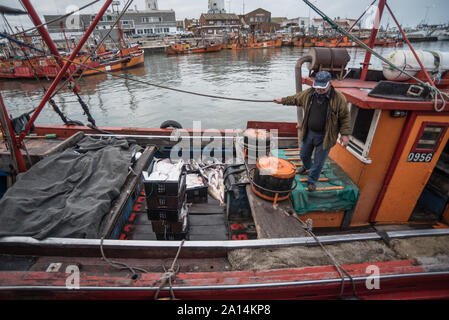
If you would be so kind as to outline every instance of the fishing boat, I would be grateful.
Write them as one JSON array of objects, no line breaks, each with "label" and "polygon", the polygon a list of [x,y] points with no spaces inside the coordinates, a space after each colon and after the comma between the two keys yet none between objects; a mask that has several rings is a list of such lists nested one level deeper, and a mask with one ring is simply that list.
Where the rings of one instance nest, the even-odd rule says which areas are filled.
[{"label": "fishing boat", "polygon": [[165,49],[166,53],[169,55],[183,54],[206,53],[221,51],[224,45],[220,44],[205,43],[204,45],[192,46],[188,43],[180,43],[178,44],[172,44]]},{"label": "fishing boat", "polygon": [[[81,67],[77,72],[78,74],[89,75],[97,74],[103,71],[115,71],[127,69],[141,65],[144,63],[144,50],[140,49],[137,45],[128,48],[117,51],[111,52],[106,52],[99,55],[95,60],[92,61],[87,65],[91,68],[85,68]],[[84,61],[82,58],[77,60],[81,65]]]},{"label": "fishing boat", "polygon": [[[137,66],[144,63],[144,51],[137,47],[133,47],[118,51],[111,51],[103,53],[93,59],[88,55],[82,55],[77,57],[74,61],[79,64],[87,64],[91,69],[79,68],[75,65],[71,66],[69,72],[77,75],[81,74],[86,75],[98,74],[102,71],[114,71],[121,70]],[[59,67],[55,58],[43,57],[23,58],[0,61],[0,78],[14,79],[53,78],[58,74]],[[68,55],[63,57],[67,59]],[[92,68],[98,69],[93,70]]]},{"label": "fishing boat", "polygon": [[[0,78],[15,79],[54,78],[58,73],[60,67],[57,59],[53,56],[48,56],[44,50],[40,49],[37,54],[28,46],[32,46],[31,38],[22,35],[22,41],[17,41],[17,39],[7,36],[2,33],[1,36],[6,37],[10,41],[12,46],[7,55],[0,59]],[[121,47],[117,50],[106,50],[105,45],[99,45],[94,55],[91,55],[90,46],[86,46],[87,52],[77,55],[73,60],[77,64],[72,64],[69,68],[68,75],[80,76],[80,74],[87,75],[97,74],[103,71],[116,71],[131,68],[140,65],[144,63],[144,50],[140,49],[138,45],[132,44],[127,44],[123,36],[122,30],[118,27],[119,34],[121,38]],[[3,8],[1,13],[6,14],[11,12],[10,8]],[[69,58],[70,54],[61,54],[62,60]],[[89,65],[89,69],[79,66],[84,64]],[[44,37],[49,37],[48,31]]]},{"label": "fishing boat", "polygon": [[249,38],[247,46],[250,48],[256,49],[261,48],[274,48],[281,47],[282,45],[283,39],[282,37],[278,37],[274,39],[268,38],[259,38],[255,36],[253,36]]},{"label": "fishing boat", "polygon": [[[249,121],[246,128],[221,131],[213,137],[208,130],[184,129],[172,121],[157,128],[89,127],[77,125],[38,125],[33,123],[69,67],[63,66],[30,120],[11,122],[4,101],[0,99],[3,133],[8,145],[0,151],[0,166],[4,191],[1,204],[9,203],[10,207],[0,209],[0,299],[52,299],[244,299],[432,299],[449,297],[449,266],[448,261],[449,207],[443,195],[432,193],[436,186],[440,191],[447,187],[449,108],[446,104],[445,89],[436,82],[432,90],[420,82],[414,70],[415,81],[391,81],[386,78],[412,72],[387,65],[384,70],[368,70],[377,30],[373,28],[363,68],[347,68],[349,56],[345,48],[313,48],[296,62],[296,90],[301,92],[303,85],[312,85],[317,70],[329,70],[333,76],[332,85],[344,94],[350,107],[353,131],[348,149],[338,145],[333,148],[315,192],[307,192],[304,179],[294,171],[300,165],[297,122],[286,123]],[[164,172],[156,170],[157,178],[151,176],[159,162],[168,167],[175,158],[185,161],[187,174],[196,173],[213,188],[208,196],[194,186],[187,214],[179,221],[177,214],[184,209],[183,179],[161,180]],[[43,197],[39,186],[60,184],[70,196],[70,185],[80,179],[85,182],[85,188],[73,190],[94,193],[84,198],[70,198],[77,211],[63,219],[64,229],[58,224],[57,213],[64,209],[55,203],[38,201],[35,196]],[[45,228],[26,225],[21,215],[7,216],[22,209],[37,212],[33,223],[43,221]],[[117,162],[111,169],[110,157],[94,157],[105,161],[90,161],[89,157],[106,150],[115,156]],[[207,153],[214,161],[196,165],[196,155]],[[93,23],[97,22],[112,1],[106,1]],[[226,164],[226,155],[237,156],[238,161]],[[305,63],[311,73],[302,77],[302,68]],[[221,182],[226,190],[215,200]],[[85,220],[86,215],[96,217],[95,224]],[[435,212],[436,199],[445,204]],[[429,89],[440,93],[429,100]],[[380,13],[386,5],[385,0],[379,0]],[[429,214],[417,207],[417,203],[435,214]],[[309,2],[304,1],[318,13],[325,15]],[[433,83],[426,70],[421,73]],[[16,171],[22,173],[14,184]],[[73,236],[62,236],[68,229]],[[298,124],[302,115],[298,107]],[[213,149],[208,143],[215,138]],[[26,146],[26,157],[20,149]],[[81,170],[90,168],[89,174]]]},{"label": "fishing boat", "polygon": [[232,50],[237,50],[244,49],[248,47],[246,35],[245,37],[239,35],[237,36],[229,37],[223,45],[224,48]]}]

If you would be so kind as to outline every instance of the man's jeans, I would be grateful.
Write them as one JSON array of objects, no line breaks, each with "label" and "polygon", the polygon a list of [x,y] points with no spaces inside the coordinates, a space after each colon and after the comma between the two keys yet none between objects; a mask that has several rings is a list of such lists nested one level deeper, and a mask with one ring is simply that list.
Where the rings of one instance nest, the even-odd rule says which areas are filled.
[{"label": "man's jeans", "polygon": [[[306,137],[303,141],[300,151],[300,156],[304,167],[309,170],[308,175],[308,182],[314,184],[317,182],[326,159],[331,149],[323,149],[324,134],[320,134],[309,130]],[[314,148],[315,150],[313,160],[311,159],[312,155]]]}]

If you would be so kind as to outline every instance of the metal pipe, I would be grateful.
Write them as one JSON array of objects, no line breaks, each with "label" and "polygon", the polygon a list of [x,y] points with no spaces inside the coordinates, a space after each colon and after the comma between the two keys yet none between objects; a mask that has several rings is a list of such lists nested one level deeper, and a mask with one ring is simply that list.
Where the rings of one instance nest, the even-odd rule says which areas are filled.
[{"label": "metal pipe", "polygon": [[[384,7],[386,2],[386,0],[381,0],[379,1],[378,10],[379,8],[378,15],[377,14],[376,17],[371,34],[368,45],[370,49],[374,48],[375,41],[377,36],[378,30],[382,16]],[[368,67],[370,62],[371,56],[371,51],[367,51],[365,55],[365,58],[363,64],[363,68],[362,70],[360,80],[365,81],[367,75]]]},{"label": "metal pipe", "polygon": [[[351,32],[352,30],[361,19],[364,16],[368,10],[377,0],[374,0],[367,8],[357,20],[352,24],[348,30],[348,32]],[[343,38],[341,38],[337,41],[336,46],[337,48],[339,44],[340,44]]]},{"label": "metal pipe", "polygon": [[27,11],[31,19],[37,28],[43,39],[49,48],[51,53],[56,56],[56,57],[57,63],[62,67],[64,63],[61,59],[57,59],[57,57],[61,57],[60,56],[59,52],[51,38],[47,30],[43,25],[38,15],[30,1],[31,0],[20,0]]},{"label": "metal pipe", "polygon": [[[17,36],[22,34],[26,34],[27,32],[32,31],[38,28],[38,27],[42,27],[44,26],[52,23],[65,18],[77,12],[79,12],[88,7],[98,2],[99,2],[99,0],[95,0],[91,2],[76,10],[70,12],[62,16],[59,16],[44,23],[42,23],[38,25],[14,34],[11,36]],[[24,14],[27,14],[25,11]]]},{"label": "metal pipe", "polygon": [[[62,68],[64,65],[64,61],[55,45],[48,32],[31,3],[30,0],[20,0],[27,11],[31,19],[32,20],[41,36],[55,58],[58,65]],[[73,81],[74,87],[73,91],[76,93],[80,91],[77,85]]]},{"label": "metal pipe", "polygon": [[[308,55],[307,55],[297,60],[295,67],[295,77],[296,93],[302,92],[302,65],[306,62],[312,63],[312,56]],[[298,144],[298,148],[300,148],[302,141],[302,125],[304,117],[304,105],[303,108],[301,108],[297,107],[297,114]]]},{"label": "metal pipe", "polygon": [[[219,249],[236,249],[270,247],[287,247],[301,245],[317,245],[316,241],[311,237],[299,237],[295,238],[278,238],[272,239],[240,240],[241,241],[230,240],[186,241],[183,245],[183,250],[190,250],[194,254],[199,251],[211,250],[212,252]],[[20,248],[41,248],[47,252],[52,248],[64,248],[66,255],[71,256],[71,249],[80,247],[87,252],[90,248],[99,254],[100,239],[57,238],[47,238],[43,240],[38,240],[31,237],[15,236],[0,237],[0,246],[3,250],[7,247],[13,247],[18,250]],[[103,246],[106,250],[110,250],[128,252],[134,249],[140,254],[149,254],[152,249],[156,255],[169,250],[177,250],[181,241],[136,240],[122,240],[104,239]],[[319,241],[324,244],[329,244],[360,241],[373,241],[382,240],[381,236],[373,231],[368,233],[360,233],[336,235],[318,236]],[[444,236],[449,235],[449,229],[417,229],[415,230],[387,231],[386,233],[390,239],[400,238],[438,236]]]},{"label": "metal pipe", "polygon": [[[47,91],[41,102],[32,116],[30,120],[29,120],[25,129],[19,136],[18,142],[21,143],[33,124],[36,119],[42,110],[44,106],[49,99],[56,88],[56,87],[65,74],[74,59],[77,55],[87,40],[90,35],[93,31],[101,18],[106,11],[109,6],[112,2],[112,0],[107,0],[103,6],[92,22],[88,29],[81,39],[76,47],[71,54],[69,58],[63,65],[61,69],[58,73],[56,77]],[[37,16],[29,0],[20,0],[28,4],[27,5],[34,11],[29,12],[30,16],[33,13]],[[50,42],[57,51],[56,47],[46,31],[45,32],[49,37],[45,40]],[[38,29],[43,29],[42,27]]]},{"label": "metal pipe", "polygon": [[13,165],[18,172],[26,172],[26,166],[25,161],[21,152],[19,148],[19,144],[17,143],[15,133],[9,118],[2,96],[0,91],[0,103],[1,107],[0,114],[0,124],[3,128],[8,136],[7,135],[8,144],[10,148],[11,156],[13,161]]},{"label": "metal pipe", "polygon": [[[219,290],[242,289],[278,288],[295,286],[320,285],[323,289],[323,285],[341,282],[341,277],[331,278],[312,280],[303,280],[293,281],[254,283],[203,285],[192,285],[186,286],[178,285],[171,286],[172,290],[186,292],[196,290]],[[40,285],[23,285],[18,286],[0,286],[0,291],[16,290],[19,291],[25,290],[46,291],[53,291],[57,290],[66,291],[75,291],[79,292],[86,291],[126,291],[130,292],[135,291],[144,291],[153,292],[161,287],[155,286],[112,286],[114,285],[107,286],[89,285],[81,286],[75,290],[66,286],[48,285],[50,286]],[[379,279],[384,281],[407,278],[412,278],[445,277],[449,276],[449,271],[431,271],[427,272],[404,273],[390,274],[379,275]],[[372,279],[370,275],[353,277],[353,281],[366,283],[367,279]],[[167,287],[163,287],[160,292],[171,290]],[[350,280],[347,276],[345,280]]]}]

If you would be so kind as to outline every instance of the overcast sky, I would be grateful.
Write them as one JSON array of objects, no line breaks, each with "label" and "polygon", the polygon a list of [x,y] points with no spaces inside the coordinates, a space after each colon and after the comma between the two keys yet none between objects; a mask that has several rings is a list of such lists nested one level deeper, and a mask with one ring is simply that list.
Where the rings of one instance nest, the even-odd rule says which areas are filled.
[{"label": "overcast sky", "polygon": [[[404,26],[414,26],[425,19],[427,23],[432,24],[449,23],[449,0],[389,0],[388,3],[399,21]],[[302,0],[225,0],[225,8],[227,12],[242,14],[243,10],[247,13],[258,8],[262,8],[271,12],[272,17],[280,17],[295,18],[300,16],[305,17],[317,17]],[[313,3],[322,11],[333,18],[337,17],[358,18],[373,0],[314,0]],[[174,9],[177,21],[186,18],[199,18],[200,14],[208,11],[208,0],[158,0],[159,10]],[[39,14],[62,14],[66,12],[66,8],[72,5],[80,7],[93,0],[30,0]],[[7,16],[8,21],[13,25],[30,26],[30,21],[26,16],[18,17]],[[0,4],[22,9],[19,0],[0,0]],[[381,24],[392,26],[394,23],[385,9]],[[88,13],[98,11],[104,1],[82,11]],[[144,8],[145,0],[134,0],[131,7]],[[4,30],[4,23],[0,18],[0,29]],[[125,4],[125,0],[121,0],[121,4]]]}]

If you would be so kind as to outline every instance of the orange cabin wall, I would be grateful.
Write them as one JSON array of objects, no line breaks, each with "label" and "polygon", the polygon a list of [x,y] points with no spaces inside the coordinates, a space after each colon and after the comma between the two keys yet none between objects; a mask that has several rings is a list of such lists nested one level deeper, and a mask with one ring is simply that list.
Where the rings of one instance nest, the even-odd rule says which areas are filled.
[{"label": "orange cabin wall", "polygon": [[332,148],[329,157],[338,163],[348,176],[359,188],[359,197],[350,226],[360,226],[369,224],[369,218],[377,197],[381,189],[386,174],[401,134],[406,118],[392,118],[388,110],[383,110],[380,116],[368,157],[372,160],[371,164],[366,164],[362,162],[349,152],[338,144]]},{"label": "orange cabin wall", "polygon": [[400,157],[398,165],[393,175],[384,197],[380,205],[375,221],[378,223],[394,223],[407,222],[424,188],[428,181],[449,138],[449,132],[447,131],[433,157],[431,162],[407,162],[407,158],[420,131],[423,122],[434,122],[449,123],[449,116],[445,115],[439,116],[427,116],[417,116],[404,149]]}]

